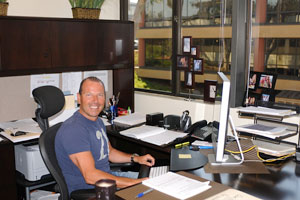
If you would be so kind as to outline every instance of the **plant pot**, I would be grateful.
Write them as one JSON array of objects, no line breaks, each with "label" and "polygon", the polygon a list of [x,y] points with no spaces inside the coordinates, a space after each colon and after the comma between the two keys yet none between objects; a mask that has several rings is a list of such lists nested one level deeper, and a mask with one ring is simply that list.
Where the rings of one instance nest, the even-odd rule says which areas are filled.
[{"label": "plant pot", "polygon": [[73,18],[82,19],[99,19],[100,13],[100,9],[84,8],[72,8]]},{"label": "plant pot", "polygon": [[0,16],[7,16],[8,4],[7,2],[3,2],[5,3],[0,3]]}]

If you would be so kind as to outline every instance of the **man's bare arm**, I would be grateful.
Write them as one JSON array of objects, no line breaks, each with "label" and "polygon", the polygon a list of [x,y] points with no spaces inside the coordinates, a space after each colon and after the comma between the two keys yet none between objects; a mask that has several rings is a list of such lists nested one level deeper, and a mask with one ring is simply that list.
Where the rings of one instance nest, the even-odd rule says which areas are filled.
[{"label": "man's bare arm", "polygon": [[91,152],[87,151],[86,152],[82,152],[73,154],[69,156],[73,163],[78,167],[84,178],[86,183],[89,184],[95,184],[95,182],[101,179],[110,179],[115,180],[118,188],[121,188],[136,184],[141,182],[146,179],[145,178],[141,179],[133,179],[122,177],[118,177],[102,171],[95,168],[95,163],[93,158]]}]

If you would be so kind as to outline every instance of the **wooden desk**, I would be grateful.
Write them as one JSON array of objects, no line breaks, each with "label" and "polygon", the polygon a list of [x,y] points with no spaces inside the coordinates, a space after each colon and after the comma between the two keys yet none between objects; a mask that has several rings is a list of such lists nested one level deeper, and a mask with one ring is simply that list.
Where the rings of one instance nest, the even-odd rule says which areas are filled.
[{"label": "wooden desk", "polygon": [[14,146],[14,144],[4,137],[0,136],[4,140],[0,142],[0,163],[1,161],[0,168],[0,199],[17,199],[17,190],[15,170]]},{"label": "wooden desk", "polygon": [[[266,165],[271,174],[213,174],[205,173],[204,169],[202,168],[195,170],[189,172],[203,178],[223,184],[263,199],[269,199],[292,200],[300,199],[300,163],[296,163],[293,158],[274,164]],[[107,132],[113,146],[126,152],[150,153],[157,159],[170,159],[170,147],[163,148],[130,138],[123,136],[118,133],[120,129],[117,127],[108,127]]]}]

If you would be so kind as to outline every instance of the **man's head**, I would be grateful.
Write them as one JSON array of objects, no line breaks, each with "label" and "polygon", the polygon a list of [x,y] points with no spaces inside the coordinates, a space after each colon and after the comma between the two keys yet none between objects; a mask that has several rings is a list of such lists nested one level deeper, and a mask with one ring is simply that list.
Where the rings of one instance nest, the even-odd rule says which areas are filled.
[{"label": "man's head", "polygon": [[97,120],[99,114],[103,109],[105,105],[105,92],[104,85],[102,81],[95,77],[88,77],[81,82],[79,92],[77,95],[77,99],[80,106],[79,112],[85,117],[90,120],[95,121]]}]

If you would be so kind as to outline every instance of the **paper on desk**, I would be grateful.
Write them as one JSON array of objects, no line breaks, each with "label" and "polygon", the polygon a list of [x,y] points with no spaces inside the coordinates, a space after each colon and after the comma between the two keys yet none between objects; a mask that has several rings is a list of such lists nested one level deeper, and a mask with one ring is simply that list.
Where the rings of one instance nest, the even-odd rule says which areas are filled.
[{"label": "paper on desk", "polygon": [[118,123],[126,125],[132,126],[144,123],[146,122],[146,115],[144,114],[139,113],[135,112],[135,113],[129,115],[117,117],[118,118],[114,119],[115,124],[116,123]]},{"label": "paper on desk", "polygon": [[18,121],[4,122],[0,123],[0,128],[5,129],[3,130],[8,130],[14,133],[17,131],[22,131],[32,133],[41,133],[42,131],[38,125],[38,123],[34,121],[34,120],[30,118],[31,119],[16,120]]},{"label": "paper on desk", "polygon": [[168,144],[178,138],[182,138],[186,136],[188,133],[179,132],[177,131],[166,130],[160,134],[150,136],[142,139],[143,141],[160,146],[166,144]]},{"label": "paper on desk", "polygon": [[79,108],[75,108],[71,109],[66,109],[61,112],[53,118],[49,120],[49,125],[52,126],[58,123],[63,122],[74,114],[78,109]]},{"label": "paper on desk", "polygon": [[160,146],[166,144],[167,144],[173,141],[177,138],[181,138],[185,137],[188,133],[179,132],[175,131],[168,130],[160,127],[145,125],[142,126],[130,128],[120,132],[121,135],[125,135],[125,136],[134,138],[139,139],[146,142]]},{"label": "paper on desk", "polygon": [[205,199],[208,200],[239,200],[243,199],[250,200],[258,200],[260,199],[253,196],[235,189],[228,189],[226,190],[208,198]]},{"label": "paper on desk", "polygon": [[172,172],[167,173],[160,176],[145,180],[143,183],[145,185],[161,192],[179,199],[186,199],[191,197],[211,188],[210,184],[209,186],[209,181],[203,182],[186,177]]},{"label": "paper on desk", "polygon": [[[4,122],[0,123],[0,127],[6,131],[4,132],[0,132],[0,134],[15,143],[16,142],[26,141],[27,140],[39,138],[40,135],[42,131],[41,130],[37,123],[32,119],[26,119],[22,120],[18,120],[13,122]],[[26,135],[16,136],[11,136],[10,133],[14,133],[17,131],[22,131],[26,132]]]},{"label": "paper on desk", "polygon": [[196,140],[190,145],[199,146],[212,146],[214,145],[210,142],[204,141]]}]

